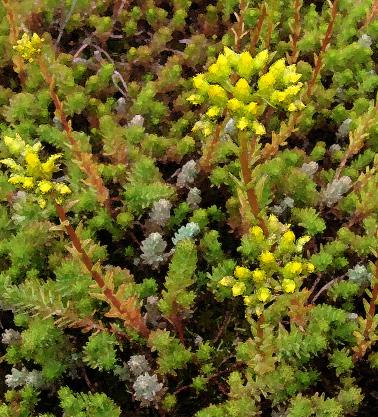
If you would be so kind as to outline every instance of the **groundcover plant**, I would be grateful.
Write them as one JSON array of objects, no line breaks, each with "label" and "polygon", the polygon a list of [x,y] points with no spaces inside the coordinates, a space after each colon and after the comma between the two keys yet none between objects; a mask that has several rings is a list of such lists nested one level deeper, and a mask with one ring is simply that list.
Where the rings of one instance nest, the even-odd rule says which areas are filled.
[{"label": "groundcover plant", "polygon": [[0,270],[1,376],[0,417],[249,417],[256,416],[301,417],[375,416],[378,412],[378,149],[377,76],[378,0],[40,0],[0,0]]}]

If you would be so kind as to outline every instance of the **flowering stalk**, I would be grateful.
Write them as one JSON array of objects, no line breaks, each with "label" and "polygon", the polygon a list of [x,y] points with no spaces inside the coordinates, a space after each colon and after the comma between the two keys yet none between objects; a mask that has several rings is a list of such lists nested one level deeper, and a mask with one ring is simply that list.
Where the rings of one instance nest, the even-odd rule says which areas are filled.
[{"label": "flowering stalk", "polygon": [[[19,31],[18,26],[16,22],[16,18],[14,8],[14,6],[10,4],[9,0],[2,0],[3,5],[6,10],[8,23],[9,23],[10,32],[9,33],[9,41],[11,45],[15,45],[19,37]],[[14,69],[16,73],[18,73],[22,83],[25,79],[24,70],[24,63],[21,57],[17,55],[13,57]]]},{"label": "flowering stalk", "polygon": [[265,3],[262,3],[262,4],[260,8],[260,15],[257,24],[252,36],[252,29],[251,32],[251,38],[250,47],[249,49],[252,56],[255,52],[256,46],[261,33],[264,20],[267,15],[267,11]]},{"label": "flowering stalk", "polygon": [[64,208],[60,204],[56,203],[55,208],[61,222],[64,226],[68,235],[69,236],[74,247],[80,255],[81,260],[90,274],[109,302],[114,309],[119,312],[120,317],[127,320],[128,324],[141,335],[146,338],[148,338],[150,332],[145,323],[139,311],[134,310],[130,311],[124,308],[123,304],[106,284],[104,279],[99,272],[95,270],[92,262],[82,245],[78,236],[67,218]]},{"label": "flowering stalk", "polygon": [[297,61],[299,54],[299,52],[297,48],[297,44],[300,36],[301,30],[301,18],[300,11],[303,4],[303,0],[295,0],[294,7],[294,26],[292,29],[292,35],[290,35],[291,47],[292,50],[291,55],[287,54],[287,58],[289,63],[294,65]]},{"label": "flowering stalk", "polygon": [[49,88],[50,96],[54,104],[57,116],[62,125],[68,140],[81,169],[88,176],[88,183],[96,189],[98,201],[105,206],[107,210],[111,213],[111,209],[109,197],[109,193],[97,171],[91,154],[83,152],[79,149],[78,144],[73,135],[71,123],[68,121],[63,109],[63,105],[58,96],[55,89],[55,85],[53,77],[47,67],[45,59],[40,55],[38,62],[43,77]]},{"label": "flowering stalk", "polygon": [[[251,186],[251,170],[249,162],[249,154],[247,144],[247,138],[245,132],[240,132],[239,136],[240,140],[240,156],[239,156],[242,174],[244,184],[246,188],[247,196],[250,208],[253,214],[257,220],[259,225],[263,231],[265,236],[269,236],[269,232],[265,223],[263,219],[260,215],[260,210],[257,198],[255,191]],[[257,139],[255,137],[251,140],[255,141]]]},{"label": "flowering stalk", "polygon": [[329,43],[333,32],[334,25],[337,15],[337,9],[339,0],[334,0],[331,11],[331,18],[329,22],[325,36],[322,42],[321,49],[318,55],[314,54],[315,64],[311,79],[308,84],[306,94],[307,98],[310,98],[312,95],[316,80],[318,76],[321,69],[323,60],[324,54]]}]

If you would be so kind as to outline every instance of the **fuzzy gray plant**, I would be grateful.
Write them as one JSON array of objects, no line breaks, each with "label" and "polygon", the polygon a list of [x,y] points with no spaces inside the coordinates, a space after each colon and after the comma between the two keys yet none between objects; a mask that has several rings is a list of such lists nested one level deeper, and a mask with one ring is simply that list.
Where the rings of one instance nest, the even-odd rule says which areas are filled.
[{"label": "fuzzy gray plant", "polygon": [[342,178],[336,179],[329,183],[325,189],[322,194],[322,201],[327,207],[331,207],[339,201],[342,197],[350,188],[352,184],[351,178],[347,176],[343,176]]},{"label": "fuzzy gray plant", "polygon": [[44,384],[42,372],[37,370],[28,371],[24,366],[20,371],[16,368],[12,367],[11,374],[7,374],[5,377],[5,382],[8,387],[13,389],[27,385],[32,386],[36,388],[41,388]]},{"label": "fuzzy gray plant", "polygon": [[183,226],[177,231],[172,239],[173,244],[175,245],[182,240],[187,239],[193,238],[195,236],[200,232],[200,228],[198,224],[193,222],[191,222],[184,226]]},{"label": "fuzzy gray plant", "polygon": [[313,176],[317,171],[319,167],[318,163],[314,161],[312,161],[308,163],[303,163],[301,170],[305,173],[311,178],[313,177]]},{"label": "fuzzy gray plant", "polygon": [[146,372],[143,374],[138,376],[133,384],[134,394],[136,400],[140,401],[142,406],[147,406],[154,402],[158,400],[158,396],[164,385],[158,381],[157,375],[151,375]]},{"label": "fuzzy gray plant", "polygon": [[349,133],[350,129],[350,126],[352,122],[352,119],[348,118],[344,120],[339,127],[338,131],[337,131],[336,135],[338,138],[342,138],[346,137]]},{"label": "fuzzy gray plant", "polygon": [[160,233],[155,232],[150,234],[146,239],[141,242],[141,248],[142,254],[140,257],[143,263],[152,267],[152,269],[157,269],[162,262],[164,262],[167,256],[164,252],[165,252],[167,245],[166,241],[162,237]]},{"label": "fuzzy gray plant", "polygon": [[290,197],[285,197],[280,203],[279,205],[274,205],[271,209],[272,212],[277,215],[281,215],[283,212],[289,208],[295,207],[294,206],[294,200]]},{"label": "fuzzy gray plant", "polygon": [[123,365],[116,365],[113,371],[114,375],[116,375],[119,379],[119,380],[124,382],[126,381],[130,381],[132,378],[130,374],[130,370],[126,363],[121,364]]},{"label": "fuzzy gray plant", "polygon": [[338,144],[334,144],[330,146],[329,151],[331,154],[332,155],[336,152],[340,151],[341,149],[340,145]]},{"label": "fuzzy gray plant", "polygon": [[362,47],[370,48],[372,44],[372,40],[370,36],[366,34],[363,34],[359,37],[358,42]]},{"label": "fuzzy gray plant", "polygon": [[145,309],[147,313],[146,312],[145,318],[146,320],[151,326],[156,327],[158,326],[161,315],[158,305],[159,298],[156,296],[148,296],[146,300]]},{"label": "fuzzy gray plant", "polygon": [[193,210],[198,208],[202,200],[201,195],[201,191],[196,187],[194,187],[189,190],[186,201],[191,209],[193,209]]},{"label": "fuzzy gray plant", "polygon": [[196,167],[196,163],[194,160],[190,160],[183,166],[177,177],[177,181],[176,183],[177,187],[181,188],[186,187],[193,183],[198,172],[197,165]]},{"label": "fuzzy gray plant", "polygon": [[144,123],[144,117],[141,115],[135,115],[128,124],[129,127],[136,126],[143,127]]},{"label": "fuzzy gray plant", "polygon": [[161,200],[156,201],[153,206],[150,213],[150,218],[151,222],[155,224],[160,226],[164,226],[166,224],[170,217],[170,212],[172,205],[169,200],[163,199],[159,199]]},{"label": "fuzzy gray plant", "polygon": [[367,269],[364,265],[356,265],[353,269],[349,269],[347,272],[348,279],[359,284],[360,285],[367,285],[370,281],[372,275]]},{"label": "fuzzy gray plant", "polygon": [[2,343],[6,345],[16,345],[20,343],[21,341],[21,334],[17,330],[11,329],[5,329],[2,335]]},{"label": "fuzzy gray plant", "polygon": [[131,373],[136,377],[151,370],[150,366],[147,360],[144,355],[132,355],[127,363]]}]

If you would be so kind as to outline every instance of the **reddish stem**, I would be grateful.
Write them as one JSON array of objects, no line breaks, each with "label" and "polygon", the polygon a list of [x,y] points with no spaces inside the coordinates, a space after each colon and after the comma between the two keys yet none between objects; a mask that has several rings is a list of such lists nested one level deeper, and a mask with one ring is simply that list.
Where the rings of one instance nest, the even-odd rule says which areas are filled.
[{"label": "reddish stem", "polygon": [[258,41],[262,30],[262,26],[265,18],[267,14],[265,3],[263,3],[260,8],[260,15],[258,20],[257,25],[253,33],[253,37],[251,34],[250,51],[250,52],[253,56],[255,51],[256,45]]},{"label": "reddish stem", "polygon": [[[250,184],[252,179],[250,166],[249,161],[249,155],[248,151],[247,138],[245,133],[241,132],[239,135],[240,141],[240,157],[239,157],[241,168],[243,180],[244,184],[246,188],[247,196],[250,208],[253,214],[258,221],[259,225],[262,229],[265,236],[269,236],[269,232],[265,223],[263,219],[260,215],[260,210],[257,198],[255,191]],[[255,138],[252,139],[254,142]]]},{"label": "reddish stem", "polygon": [[[128,312],[123,308],[120,299],[119,301],[111,289],[107,287],[103,278],[94,268],[93,263],[84,249],[77,234],[69,222],[64,209],[61,205],[56,203],[55,207],[60,220],[65,227],[67,233],[70,238],[73,245],[76,250],[80,255],[81,260],[88,271],[91,274],[92,278],[97,284],[112,306],[122,315],[128,315]],[[147,338],[150,332],[146,326],[140,314],[136,323],[133,323],[133,327],[138,333]]]},{"label": "reddish stem", "polygon": [[306,94],[309,99],[312,95],[314,86],[317,78],[321,69],[323,60],[324,54],[329,43],[333,32],[334,25],[337,15],[337,9],[339,0],[334,0],[331,11],[331,18],[329,22],[325,36],[322,42],[321,49],[315,61],[315,67],[313,72],[312,77],[308,84]]},{"label": "reddish stem", "polygon": [[300,12],[302,5],[302,0],[295,0],[294,9],[294,27],[293,32],[291,38],[291,46],[292,52],[290,56],[288,58],[289,63],[294,65],[297,61],[299,54],[299,50],[298,52],[297,46],[301,31],[301,17]]}]

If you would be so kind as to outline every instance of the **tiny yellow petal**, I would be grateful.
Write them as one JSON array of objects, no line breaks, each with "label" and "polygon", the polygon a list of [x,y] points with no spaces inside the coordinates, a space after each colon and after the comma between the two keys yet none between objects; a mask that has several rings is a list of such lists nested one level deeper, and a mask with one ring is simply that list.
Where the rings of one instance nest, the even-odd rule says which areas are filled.
[{"label": "tiny yellow petal", "polygon": [[282,287],[284,291],[284,292],[288,293],[292,293],[295,291],[296,285],[294,281],[290,279],[284,279],[282,283]]},{"label": "tiny yellow petal", "polygon": [[245,292],[246,288],[245,284],[242,282],[237,282],[232,288],[232,293],[234,297],[241,295]]},{"label": "tiny yellow petal", "polygon": [[246,279],[250,277],[251,276],[251,272],[248,268],[239,266],[238,265],[235,269],[234,274],[235,277],[239,279]]},{"label": "tiny yellow petal", "polygon": [[261,253],[260,258],[260,262],[263,264],[271,264],[275,262],[275,258],[273,254],[274,253],[272,253],[268,251],[265,251]]},{"label": "tiny yellow petal", "polygon": [[38,187],[43,194],[45,194],[52,190],[53,186],[53,184],[49,181],[44,180],[39,182]]},{"label": "tiny yellow petal", "polygon": [[252,272],[252,277],[255,282],[259,282],[263,281],[266,277],[266,275],[265,271],[258,269],[257,269]]},{"label": "tiny yellow petal", "polygon": [[230,286],[236,281],[232,278],[234,277],[226,276],[222,278],[219,282],[220,285],[228,287],[226,286]]},{"label": "tiny yellow petal", "polygon": [[265,302],[269,299],[271,295],[271,291],[267,288],[265,287],[263,287],[259,289],[256,294],[259,301],[264,302]]}]

